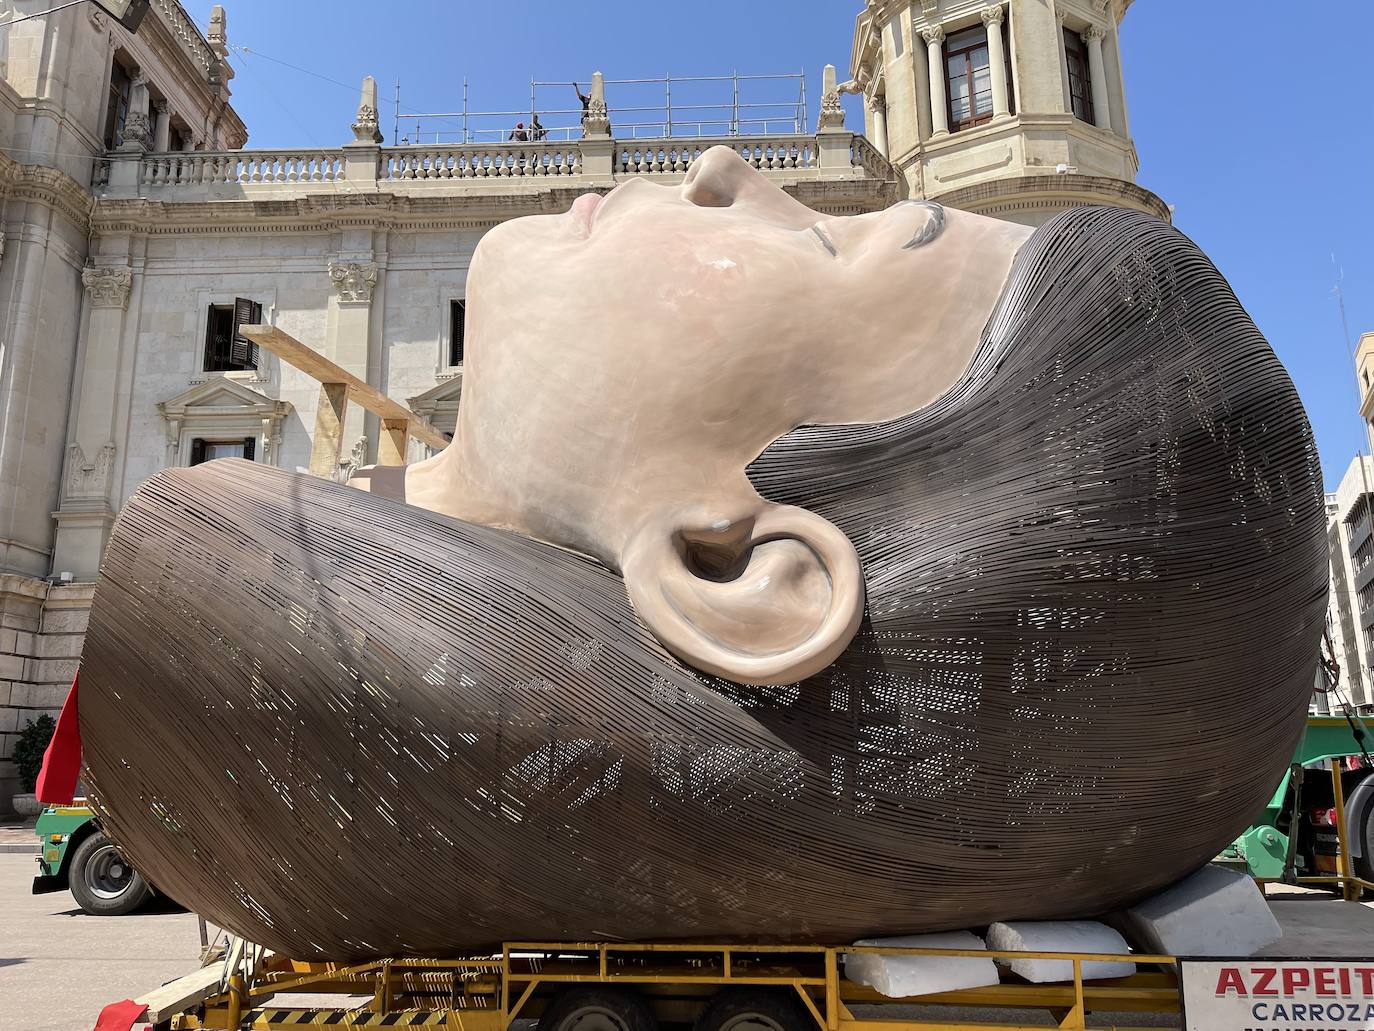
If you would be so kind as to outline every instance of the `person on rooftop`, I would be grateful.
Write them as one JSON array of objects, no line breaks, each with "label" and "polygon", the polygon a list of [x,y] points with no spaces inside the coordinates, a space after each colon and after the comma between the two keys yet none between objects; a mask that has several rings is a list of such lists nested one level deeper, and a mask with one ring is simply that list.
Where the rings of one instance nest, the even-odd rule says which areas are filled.
[{"label": "person on rooftop", "polygon": [[508,136],[508,141],[513,141],[528,142],[530,137],[523,122],[518,122],[515,128]]}]

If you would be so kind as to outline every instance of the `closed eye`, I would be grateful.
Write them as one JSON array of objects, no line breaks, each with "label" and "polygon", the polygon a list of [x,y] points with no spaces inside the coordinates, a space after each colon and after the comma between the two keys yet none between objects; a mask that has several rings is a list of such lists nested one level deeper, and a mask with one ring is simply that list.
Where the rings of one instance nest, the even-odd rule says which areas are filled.
[{"label": "closed eye", "polygon": [[810,228],[822,245],[829,253],[833,257],[837,257],[838,253],[834,243],[819,225],[814,225]]},{"label": "closed eye", "polygon": [[930,217],[905,245],[901,249],[914,249],[929,243],[941,234],[945,226],[946,216],[943,206],[937,203],[928,201],[907,201],[903,203],[919,205],[929,211]]}]

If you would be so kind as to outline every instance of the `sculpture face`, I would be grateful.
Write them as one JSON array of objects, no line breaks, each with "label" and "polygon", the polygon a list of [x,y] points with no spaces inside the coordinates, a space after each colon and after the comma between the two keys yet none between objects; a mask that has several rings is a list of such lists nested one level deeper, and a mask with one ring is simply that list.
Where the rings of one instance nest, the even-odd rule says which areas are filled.
[{"label": "sculpture face", "polygon": [[825,667],[849,643],[863,611],[862,573],[851,545],[831,524],[808,511],[763,502],[745,477],[745,467],[775,440],[802,424],[876,423],[915,411],[942,395],[966,368],[1028,228],[924,203],[905,203],[865,216],[826,217],[797,202],[723,146],[699,157],[679,188],[632,180],[605,197],[583,195],[566,214],[513,220],[484,237],[470,275],[469,341],[459,430],[447,452],[407,472],[406,500],[474,522],[505,528],[593,555],[624,575],[638,614],[669,649],[698,667],[739,682],[793,682]]}]

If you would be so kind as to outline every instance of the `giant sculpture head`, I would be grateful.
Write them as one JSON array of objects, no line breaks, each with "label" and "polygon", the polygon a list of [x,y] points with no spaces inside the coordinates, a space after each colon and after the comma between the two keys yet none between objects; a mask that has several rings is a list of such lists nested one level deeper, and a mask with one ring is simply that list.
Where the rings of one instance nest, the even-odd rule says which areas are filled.
[{"label": "giant sculpture head", "polygon": [[1312,436],[1289,378],[1214,266],[1178,231],[1144,214],[1109,207],[1069,210],[1035,231],[921,202],[841,219],[810,212],[724,150],[712,150],[673,188],[632,181],[563,215],[513,220],[484,237],[468,283],[470,334],[459,426],[448,450],[397,475],[374,471],[371,493],[238,461],[164,472],[143,485],[116,521],[87,634],[79,703],[90,779],[104,826],[163,891],[252,940],[303,958],[453,953],[499,941],[735,937],[844,942],[858,937],[1099,914],[1166,886],[1214,856],[1268,799],[1303,728],[1326,599],[1324,517]]},{"label": "giant sculpture head", "polygon": [[761,499],[744,470],[768,445],[798,426],[873,423],[912,413],[943,395],[967,367],[1028,228],[927,203],[907,202],[863,216],[826,217],[797,202],[725,147],[715,147],[695,161],[680,187],[632,179],[605,196],[583,195],[566,214],[513,220],[485,236],[473,261],[463,404],[454,443],[443,455],[408,472],[406,499],[467,520],[510,529],[591,555],[623,574],[638,615],[673,653],[703,670],[745,683],[789,683],[822,670],[849,644],[863,614],[863,574],[851,543],[831,522],[804,509]]}]

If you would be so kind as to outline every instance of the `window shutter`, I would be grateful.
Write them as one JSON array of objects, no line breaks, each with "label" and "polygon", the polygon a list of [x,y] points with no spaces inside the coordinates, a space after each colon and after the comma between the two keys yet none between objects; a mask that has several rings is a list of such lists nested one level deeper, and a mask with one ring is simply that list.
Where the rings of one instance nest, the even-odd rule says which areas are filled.
[{"label": "window shutter", "polygon": [[256,441],[256,437],[248,437],[244,439],[243,452],[243,456],[246,460],[255,461]]},{"label": "window shutter", "polygon": [[255,302],[242,298],[235,298],[230,355],[232,362],[241,367],[252,366],[252,345],[240,335],[240,329],[243,325],[254,324],[254,314]]},{"label": "window shutter", "polygon": [[465,327],[465,300],[459,299],[451,302],[451,312],[450,365],[456,366],[462,364],[464,359]]},{"label": "window shutter", "polygon": [[191,442],[191,451],[189,465],[194,466],[205,462],[205,441],[200,438],[193,438]]},{"label": "window shutter", "polygon": [[[252,302],[252,310],[250,324],[262,324],[262,305],[257,302]],[[255,343],[250,345],[249,352],[249,365],[254,368],[258,368],[259,348]]]}]

